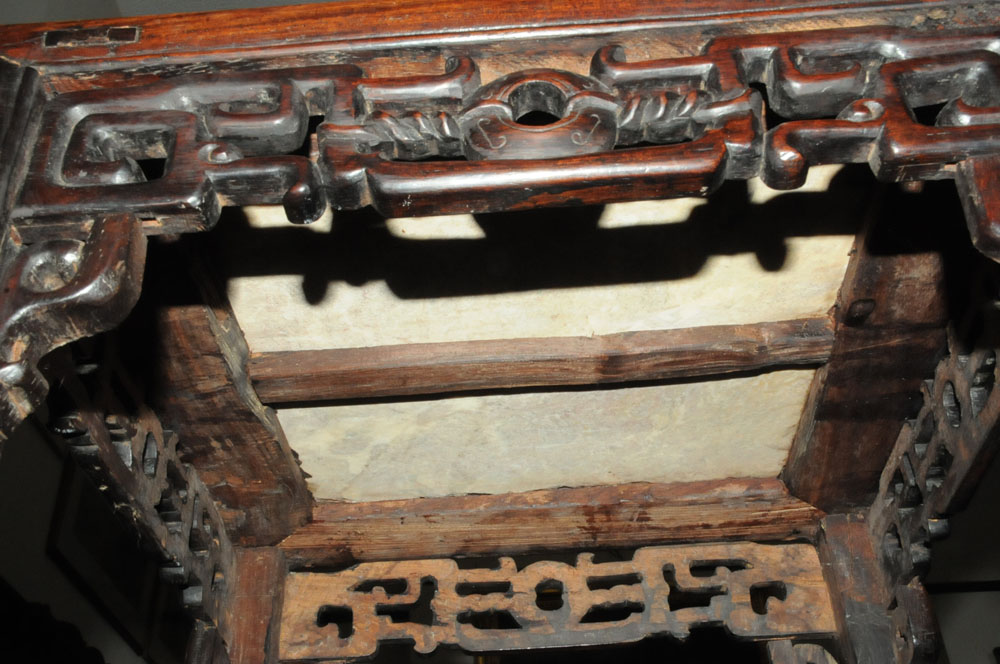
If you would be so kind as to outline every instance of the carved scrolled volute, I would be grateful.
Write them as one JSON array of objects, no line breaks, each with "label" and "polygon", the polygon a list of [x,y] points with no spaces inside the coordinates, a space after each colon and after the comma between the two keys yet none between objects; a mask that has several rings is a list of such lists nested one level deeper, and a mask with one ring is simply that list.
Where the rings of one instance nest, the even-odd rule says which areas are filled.
[{"label": "carved scrolled volute", "polygon": [[[612,149],[617,141],[617,119],[622,109],[621,103],[607,87],[592,79],[567,72],[541,69],[520,72],[503,77],[483,88],[460,117],[465,143],[465,154],[470,160],[487,159],[538,159],[597,153]],[[530,121],[533,114],[538,120]]]},{"label": "carved scrolled volute", "polygon": [[128,213],[97,218],[94,222],[87,242],[60,239],[23,246],[9,262],[3,276],[3,297],[0,301],[0,440],[5,439],[18,423],[43,402],[49,385],[38,369],[38,361],[51,350],[75,340],[107,330],[123,320],[137,300],[140,290],[145,256],[146,242],[137,220]]}]

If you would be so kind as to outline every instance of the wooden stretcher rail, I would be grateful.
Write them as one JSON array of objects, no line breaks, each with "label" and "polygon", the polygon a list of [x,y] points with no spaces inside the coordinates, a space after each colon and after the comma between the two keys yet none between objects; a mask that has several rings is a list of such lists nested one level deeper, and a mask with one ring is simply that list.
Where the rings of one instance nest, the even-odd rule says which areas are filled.
[{"label": "wooden stretcher rail", "polygon": [[747,325],[721,326],[623,333],[590,337],[541,338],[398,345],[360,348],[260,353],[249,359],[249,374],[262,401],[269,404],[540,386],[580,385],[712,376],[782,366],[822,364],[829,358],[834,340],[832,322],[824,317]]},{"label": "wooden stretcher rail", "polygon": [[781,482],[775,479],[730,479],[672,484],[632,484],[584,488],[567,488],[495,495],[479,495],[357,503],[321,502],[314,508],[312,521],[289,536],[280,545],[292,568],[343,566],[357,561],[398,560],[432,556],[482,556],[602,548],[630,547],[675,542],[710,541],[743,539],[769,541],[811,537],[815,532],[823,512],[789,495]]}]

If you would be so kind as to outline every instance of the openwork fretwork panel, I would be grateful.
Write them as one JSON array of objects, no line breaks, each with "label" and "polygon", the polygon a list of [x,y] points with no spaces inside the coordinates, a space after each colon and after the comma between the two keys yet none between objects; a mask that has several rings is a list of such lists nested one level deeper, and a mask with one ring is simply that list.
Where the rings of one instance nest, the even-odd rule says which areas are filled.
[{"label": "openwork fretwork panel", "polygon": [[76,348],[75,361],[65,361],[59,370],[61,388],[50,395],[51,428],[64,439],[72,455],[114,504],[117,512],[137,530],[145,547],[162,560],[161,578],[182,587],[185,607],[197,618],[217,622],[221,613],[221,603],[233,568],[233,550],[218,509],[194,468],[179,458],[177,434],[165,428],[155,413],[139,399],[140,389],[114,359],[105,359],[101,353],[81,353],[79,348],[101,346],[90,344]]},{"label": "openwork fretwork panel", "polygon": [[904,423],[880,480],[879,492],[868,513],[868,527],[889,594],[887,609],[891,614],[899,637],[900,661],[936,662],[936,626],[925,618],[926,594],[920,582],[931,561],[931,542],[948,534],[948,517],[961,507],[997,449],[1000,420],[1000,393],[995,389],[1000,328],[995,296],[998,291],[995,270],[983,274],[982,293],[973,292],[974,308],[964,326],[965,338],[954,332],[949,340],[949,352],[938,364],[934,376],[922,386],[923,404],[916,417]]},{"label": "openwork fretwork panel", "polygon": [[[291,222],[316,220],[331,203],[337,209],[371,206],[389,216],[474,212],[708,194],[724,180],[761,176],[774,188],[796,188],[814,164],[867,162],[881,180],[959,178],[964,188],[981,189],[995,167],[985,161],[1000,152],[1000,35],[980,32],[937,34],[872,28],[718,38],[697,56],[630,63],[622,49],[611,44],[594,53],[589,73],[536,69],[514,72],[483,85],[473,57],[454,54],[442,74],[369,79],[359,65],[337,65],[184,77],[135,88],[77,92],[59,96],[46,106],[40,139],[13,215],[25,229],[44,220],[84,219],[98,213],[129,211],[145,219],[147,232],[175,232],[210,227],[224,204],[282,203]],[[993,205],[969,210],[974,237],[984,251],[993,247]]]},{"label": "openwork fretwork panel", "polygon": [[929,542],[948,533],[947,517],[961,507],[990,459],[996,452],[1000,421],[1000,392],[995,390],[1000,327],[996,306],[997,279],[995,274],[984,275],[982,296],[973,295],[982,303],[973,309],[968,326],[970,332],[964,341],[957,332],[949,341],[949,354],[939,362],[933,378],[926,381],[923,387],[923,404],[917,416],[903,425],[881,480],[879,494],[870,511],[869,526],[892,583],[905,584],[914,576],[925,572],[930,559]]},{"label": "openwork fretwork panel", "polygon": [[575,564],[540,560],[520,569],[513,558],[501,558],[495,569],[462,569],[457,562],[448,559],[365,563],[338,573],[292,573],[287,577],[280,640],[281,660],[348,660],[373,656],[382,642],[407,641],[420,653],[429,653],[441,645],[456,645],[468,651],[495,651],[634,642],[656,634],[685,639],[694,625],[721,624],[737,637],[751,639],[832,639],[836,630],[830,600],[814,547],[804,544],[775,545],[743,544],[650,547],[638,549],[630,561],[596,562],[594,554],[579,554]]}]

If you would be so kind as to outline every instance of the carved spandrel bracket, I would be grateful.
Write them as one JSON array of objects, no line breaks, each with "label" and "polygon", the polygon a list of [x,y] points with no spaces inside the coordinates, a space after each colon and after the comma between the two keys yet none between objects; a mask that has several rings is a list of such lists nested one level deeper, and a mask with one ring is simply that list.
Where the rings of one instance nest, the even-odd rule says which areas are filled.
[{"label": "carved spandrel bracket", "polygon": [[[991,160],[1000,152],[1000,41],[997,34],[973,31],[947,34],[880,28],[732,36],[714,40],[695,56],[630,63],[622,49],[611,44],[595,53],[588,74],[538,69],[511,73],[483,86],[475,62],[467,56],[450,57],[442,74],[371,79],[353,64],[180,78],[138,88],[77,92],[56,97],[45,110],[44,129],[13,217],[26,234],[50,221],[126,209],[145,219],[146,232],[178,232],[210,228],[224,204],[282,203],[291,221],[310,222],[327,208],[348,209],[371,205],[386,216],[480,212],[708,194],[724,180],[762,177],[772,188],[800,187],[810,166],[831,163],[869,163],[877,178],[887,181],[958,178],[975,243],[986,254],[1000,258],[1000,213],[992,191]],[[765,104],[785,121],[769,128],[765,122]],[[928,121],[923,111],[940,106]]]},{"label": "carved spandrel bracket", "polygon": [[123,320],[137,300],[141,286],[146,244],[138,222],[129,213],[97,218],[86,241],[52,240],[22,247],[7,265],[3,276],[3,297],[0,301],[0,440],[4,439],[21,421],[44,401],[49,386],[38,368],[38,361],[52,350],[75,340],[107,330]]},{"label": "carved spandrel bracket", "polygon": [[594,562],[594,554],[580,554],[575,564],[541,560],[519,570],[513,559],[503,557],[494,569],[461,569],[452,559],[366,563],[338,573],[292,573],[287,578],[278,657],[283,661],[310,660],[353,660],[373,656],[381,642],[408,640],[417,652],[428,653],[447,643],[474,652],[581,646],[634,642],[656,634],[685,639],[694,625],[722,624],[736,637],[756,640],[787,639],[831,640],[837,630],[815,548],[807,544],[767,545],[736,543],[641,548],[626,562]]}]

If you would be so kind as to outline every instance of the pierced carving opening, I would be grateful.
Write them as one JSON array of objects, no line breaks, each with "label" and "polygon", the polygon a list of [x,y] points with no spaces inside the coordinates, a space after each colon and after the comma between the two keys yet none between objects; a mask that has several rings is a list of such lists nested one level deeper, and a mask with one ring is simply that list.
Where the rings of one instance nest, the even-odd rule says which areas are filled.
[{"label": "pierced carving opening", "polygon": [[923,496],[915,481],[915,474],[912,463],[908,454],[904,454],[901,460],[901,466],[894,472],[892,488],[898,505],[900,509],[912,508],[922,504]]},{"label": "pierced carving opening", "polygon": [[311,157],[318,153],[318,147],[316,144],[316,137],[319,125],[323,123],[325,119],[325,115],[310,115],[308,121],[307,129],[301,146],[289,154],[306,157]]},{"label": "pierced carving opening", "polygon": [[105,423],[113,446],[119,457],[127,468],[131,468],[133,464],[132,437],[135,432],[135,426],[124,417],[117,415],[109,415],[105,417]]},{"label": "pierced carving opening", "polygon": [[976,370],[972,378],[969,396],[971,407],[974,415],[978,416],[985,406],[995,383],[996,353],[991,350],[984,358],[982,363]]},{"label": "pierced carving opening", "polygon": [[159,451],[158,450],[156,440],[152,433],[147,433],[144,445],[142,456],[143,471],[146,476],[151,477],[155,476],[157,468]]},{"label": "pierced carving opening", "polygon": [[555,611],[561,609],[564,604],[563,596],[564,592],[564,587],[561,581],[553,579],[547,579],[538,584],[535,589],[536,597],[535,602],[539,609],[546,611]]},{"label": "pierced carving opening", "polygon": [[593,564],[601,564],[609,562],[628,562],[634,560],[635,549],[603,549],[597,551],[593,554],[592,561]]},{"label": "pierced carving opening", "polygon": [[136,162],[143,174],[146,181],[151,181],[160,179],[164,176],[166,169],[166,158],[148,158],[144,159],[136,159]]},{"label": "pierced carving opening", "polygon": [[721,596],[727,594],[721,587],[717,586],[687,590],[680,587],[676,579],[676,571],[672,565],[666,565],[663,569],[663,576],[669,588],[668,602],[671,612],[687,608],[706,608],[710,606],[712,597]]},{"label": "pierced carving opening", "polygon": [[755,584],[750,587],[750,597],[752,610],[759,615],[766,615],[768,612],[768,602],[772,597],[779,601],[784,601],[787,597],[787,587],[785,583],[780,581],[773,581],[763,583]]},{"label": "pierced carving opening", "polygon": [[500,570],[500,561],[498,557],[468,557],[464,558],[455,558],[458,569],[462,570],[477,569]]},{"label": "pierced carving opening", "polygon": [[926,484],[929,491],[938,489],[943,483],[953,461],[953,456],[943,443],[938,448],[933,461],[928,468],[926,476]]},{"label": "pierced carving opening", "polygon": [[399,578],[397,579],[371,579],[363,581],[356,585],[353,590],[357,592],[371,593],[376,588],[381,588],[387,596],[397,595],[405,593],[407,589],[407,583],[405,579]]},{"label": "pierced carving opening", "polygon": [[961,424],[961,407],[958,401],[954,385],[950,380],[944,386],[942,393],[942,405],[949,425],[953,428],[959,428]]},{"label": "pierced carving opening", "polygon": [[616,622],[624,621],[634,614],[643,612],[644,608],[643,603],[626,601],[622,602],[596,605],[590,608],[580,621],[581,624],[595,623]]},{"label": "pierced carving opening", "polygon": [[512,592],[512,587],[511,582],[499,581],[497,582],[465,582],[456,584],[455,589],[456,594],[461,596],[500,594],[507,594]]},{"label": "pierced carving opening", "polygon": [[318,627],[325,627],[329,625],[336,625],[339,639],[348,639],[353,633],[353,610],[349,607],[343,606],[323,605],[317,613],[316,623]]},{"label": "pierced carving opening", "polygon": [[591,590],[605,590],[620,586],[637,585],[641,583],[641,575],[637,573],[628,573],[630,574],[610,575],[606,576],[590,577],[587,578],[587,587]]},{"label": "pierced carving opening", "polygon": [[379,605],[376,609],[376,615],[390,617],[392,623],[410,623],[431,626],[435,617],[431,606],[431,602],[436,592],[436,581],[431,577],[426,577],[421,580],[420,592],[416,601],[411,604],[385,605]]},{"label": "pierced carving opening", "polygon": [[734,572],[748,569],[752,567],[747,561],[735,560],[716,560],[696,561],[691,564],[690,569],[691,576],[701,578],[709,577],[717,575],[719,568],[725,568],[732,572]]},{"label": "pierced carving opening", "polygon": [[456,619],[459,624],[466,624],[480,630],[514,630],[521,629],[521,625],[517,621],[507,610],[490,610],[486,611],[466,611],[459,614]]},{"label": "pierced carving opening", "polygon": [[898,529],[893,523],[883,537],[883,542],[882,546],[883,554],[888,560],[898,563],[902,554],[902,541],[900,537]]},{"label": "pierced carving opening", "polygon": [[922,419],[915,425],[916,433],[914,440],[913,448],[915,453],[919,459],[923,459],[926,455],[928,447],[936,429],[936,420],[933,412],[928,411]]},{"label": "pierced carving opening", "polygon": [[566,102],[564,93],[554,84],[543,81],[529,81],[517,87],[509,96],[509,102],[513,110],[515,121],[520,124],[528,126],[544,126],[552,124],[560,120],[564,114]]},{"label": "pierced carving opening", "polygon": [[918,106],[911,109],[913,119],[919,124],[927,126],[936,126],[938,117],[947,102],[941,102],[927,105]]},{"label": "pierced carving opening", "polygon": [[200,507],[198,503],[199,497],[196,495],[194,499],[195,503],[193,511],[195,515],[189,537],[189,548],[196,553],[204,553],[208,551],[213,538],[212,527],[209,514],[207,510]]},{"label": "pierced carving opening", "polygon": [[185,481],[178,468],[172,462],[167,465],[167,487],[163,490],[160,501],[156,504],[156,510],[170,532],[177,534],[182,533],[182,507],[187,501],[188,495]]}]

